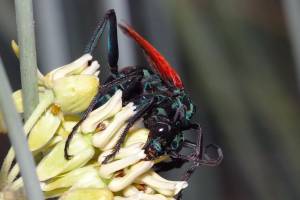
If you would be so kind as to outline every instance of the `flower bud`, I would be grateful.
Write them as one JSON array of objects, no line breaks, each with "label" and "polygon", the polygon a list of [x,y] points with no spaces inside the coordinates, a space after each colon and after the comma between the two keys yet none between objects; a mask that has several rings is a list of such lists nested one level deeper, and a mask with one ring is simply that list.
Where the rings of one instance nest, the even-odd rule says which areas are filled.
[{"label": "flower bud", "polygon": [[92,60],[92,56],[89,54],[85,54],[76,60],[71,63],[55,69],[48,73],[44,78],[44,82],[45,84],[48,88],[52,88],[52,87],[55,82],[55,81],[68,76],[75,75],[79,75],[82,71],[88,67],[88,63]]},{"label": "flower bud", "polygon": [[48,73],[45,77],[41,78],[43,81],[43,86],[54,91],[55,97],[55,103],[59,105],[64,113],[79,113],[83,111],[87,108],[98,91],[99,85],[99,81],[98,77],[94,74],[98,74],[100,65],[97,61],[93,61],[90,66],[89,64],[92,60],[92,56],[90,54],[86,54],[81,57],[73,62],[67,65],[58,68]]},{"label": "flower bud", "polygon": [[66,77],[56,80],[53,85],[53,91],[55,95],[55,103],[59,105],[64,113],[78,113],[84,111],[90,104],[95,95],[97,94],[99,86],[99,81],[97,77],[88,75],[75,75]]}]

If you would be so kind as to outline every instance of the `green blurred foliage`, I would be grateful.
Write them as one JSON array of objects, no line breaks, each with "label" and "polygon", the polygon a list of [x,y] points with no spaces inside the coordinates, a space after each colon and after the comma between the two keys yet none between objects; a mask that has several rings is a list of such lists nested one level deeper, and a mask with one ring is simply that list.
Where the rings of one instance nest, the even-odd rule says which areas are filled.
[{"label": "green blurred foliage", "polygon": [[[231,200],[239,199],[248,200],[289,200],[300,199],[300,161],[298,153],[300,142],[300,118],[299,95],[300,88],[296,87],[300,79],[296,75],[297,68],[294,63],[291,47],[293,43],[289,37],[281,1],[268,0],[166,0],[140,1],[128,0],[133,24],[136,29],[158,48],[182,75],[186,88],[190,93],[198,107],[198,112],[194,119],[200,122],[207,137],[207,143],[211,142],[216,143],[222,147],[224,152],[224,161],[219,167],[215,168],[200,167],[193,177],[188,188],[185,193],[185,199],[196,199]],[[103,14],[97,7],[104,1],[92,0],[94,1],[64,0],[63,7],[66,23],[68,27],[68,36],[72,57],[75,58],[79,56],[96,23]],[[17,71],[17,64],[10,55],[8,46],[3,46],[9,44],[8,37],[14,30],[14,26],[3,25],[6,20],[0,20],[0,53],[6,56],[3,60]],[[138,64],[146,61],[138,49],[136,54],[140,55]],[[175,180],[181,175],[176,172],[173,176]],[[103,66],[107,66],[104,57],[101,61]],[[97,52],[97,55],[103,56],[104,52]],[[119,53],[126,53],[122,48]]]}]

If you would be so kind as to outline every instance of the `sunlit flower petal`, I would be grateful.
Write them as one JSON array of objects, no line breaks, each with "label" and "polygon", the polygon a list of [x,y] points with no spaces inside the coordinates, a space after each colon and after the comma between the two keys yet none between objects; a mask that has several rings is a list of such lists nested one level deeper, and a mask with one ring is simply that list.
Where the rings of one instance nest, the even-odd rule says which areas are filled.
[{"label": "sunlit flower petal", "polygon": [[59,127],[61,123],[61,118],[59,115],[61,114],[60,109],[60,108],[55,105],[52,105],[48,111],[41,117],[30,132],[28,139],[28,141],[29,147],[31,151],[35,151],[38,150],[47,144],[54,135]]},{"label": "sunlit flower petal", "polygon": [[40,162],[37,167],[37,173],[40,181],[44,181],[63,173],[67,172],[80,167],[87,163],[93,156],[95,152],[89,141],[88,142],[85,138],[78,134],[73,139],[70,145],[69,151],[71,155],[75,155],[69,160],[64,159],[64,151],[65,141],[59,142]]},{"label": "sunlit flower petal", "polygon": [[98,173],[98,169],[94,166],[90,165],[85,167],[79,168],[60,176],[52,181],[51,180],[47,182],[42,184],[42,189],[43,191],[47,191],[56,190],[60,188],[72,188],[70,187],[77,188],[84,188],[88,187],[103,188],[107,186],[104,183],[101,179]]},{"label": "sunlit flower petal", "polygon": [[98,200],[113,200],[113,193],[106,189],[90,188],[86,188],[84,189],[80,189],[70,190],[70,191],[65,193],[59,200]]}]

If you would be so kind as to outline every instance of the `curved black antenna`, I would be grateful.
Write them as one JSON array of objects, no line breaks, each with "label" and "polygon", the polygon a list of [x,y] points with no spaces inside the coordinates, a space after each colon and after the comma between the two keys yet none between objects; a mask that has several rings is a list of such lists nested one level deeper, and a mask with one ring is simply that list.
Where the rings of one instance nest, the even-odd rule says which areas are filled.
[{"label": "curved black antenna", "polygon": [[118,43],[117,28],[117,21],[115,11],[112,9],[107,11],[103,19],[99,22],[94,31],[90,40],[86,46],[84,52],[84,54],[92,54],[94,51],[97,45],[97,43],[102,35],[107,24],[108,23],[109,24],[108,35],[108,40],[107,44],[108,52],[108,60],[110,68],[110,70],[113,74],[117,74],[118,72],[118,65],[117,65],[119,57]]},{"label": "curved black antenna", "polygon": [[101,36],[103,32],[107,22],[107,14],[106,14],[104,19],[99,23],[98,24],[95,30],[94,31],[92,36],[90,40],[86,46],[84,52],[84,54],[88,54],[86,53],[92,54],[96,46],[96,44]]}]

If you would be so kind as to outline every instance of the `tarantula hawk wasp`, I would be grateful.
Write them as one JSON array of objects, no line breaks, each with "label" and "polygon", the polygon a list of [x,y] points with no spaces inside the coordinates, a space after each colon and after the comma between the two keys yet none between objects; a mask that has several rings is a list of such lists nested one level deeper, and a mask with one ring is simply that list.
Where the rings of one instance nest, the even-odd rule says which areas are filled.
[{"label": "tarantula hawk wasp", "polygon": [[[139,119],[143,117],[145,126],[150,130],[149,137],[144,149],[147,156],[145,160],[152,160],[164,154],[169,155],[171,159],[186,162],[190,161],[193,162],[192,166],[181,179],[187,181],[197,166],[202,165],[215,166],[219,164],[223,157],[221,149],[215,145],[203,146],[203,137],[200,126],[196,123],[192,123],[191,119],[195,111],[195,107],[187,93],[185,92],[183,84],[179,76],[164,57],[147,41],[128,25],[119,25],[122,31],[131,38],[141,47],[149,61],[150,67],[134,66],[127,67],[119,71],[118,68],[118,55],[119,57],[117,38],[117,22],[114,10],[109,10],[105,15],[104,19],[99,23],[94,32],[90,41],[85,49],[84,53],[92,53],[107,24],[109,25],[108,36],[108,63],[110,67],[111,74],[107,80],[103,85],[80,120],[73,129],[66,142],[65,151],[65,158],[69,160],[68,147],[73,136],[80,125],[87,117],[92,110],[104,104],[114,93],[117,89],[123,89],[123,95],[122,99],[124,103],[133,102],[137,107],[137,113],[130,119],[111,155],[107,156],[103,163],[107,163],[112,158],[113,158],[120,148],[130,127]],[[183,131],[193,129],[197,131],[198,137],[196,144],[183,138]],[[211,159],[207,154],[207,149],[211,147],[215,148],[219,156],[215,159]],[[183,147],[192,149],[194,152],[190,155],[183,155],[179,153]]]}]

